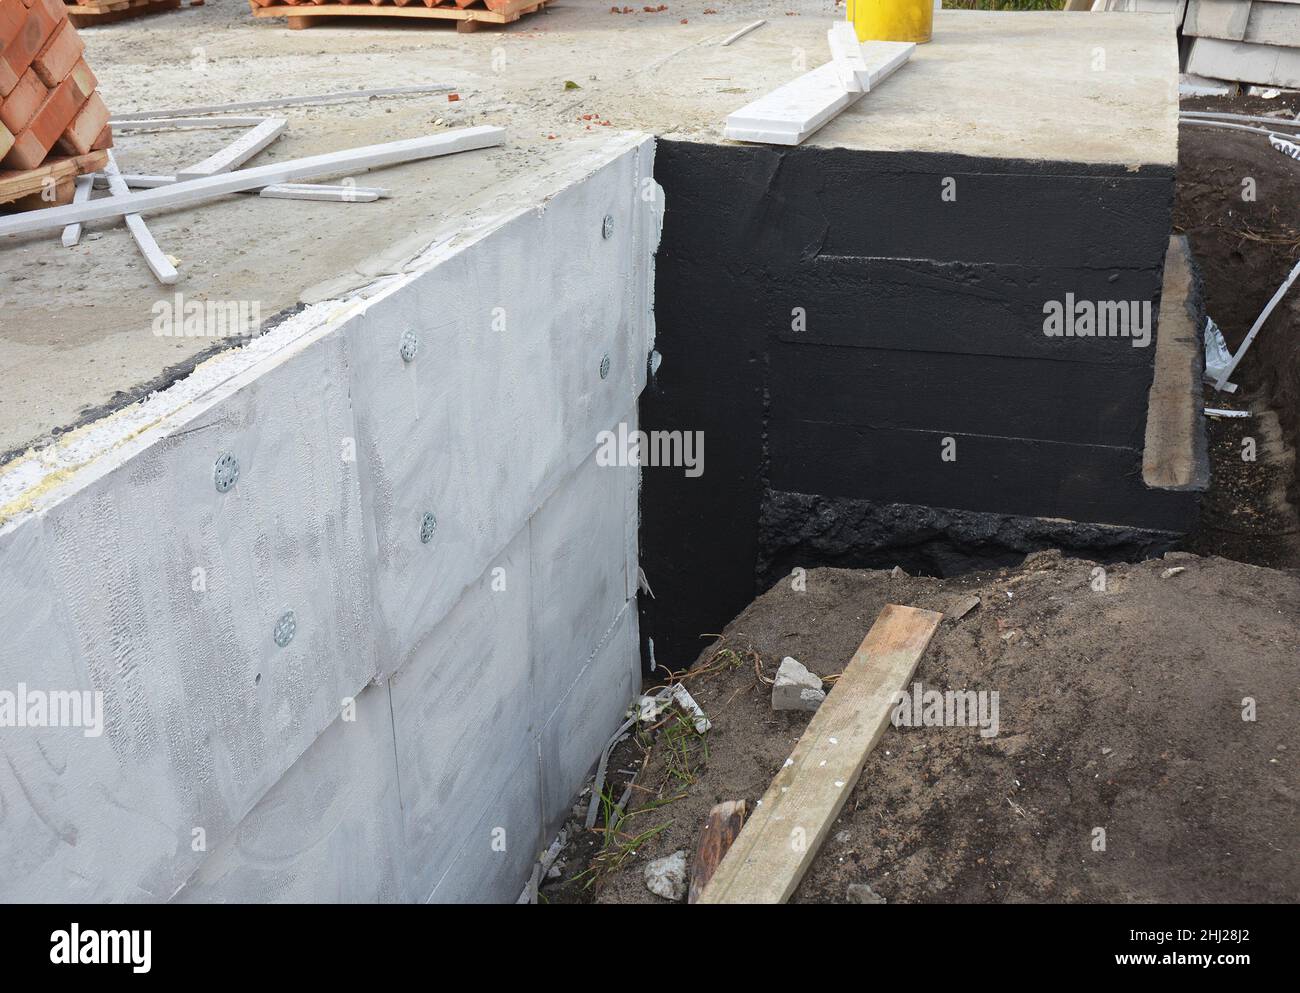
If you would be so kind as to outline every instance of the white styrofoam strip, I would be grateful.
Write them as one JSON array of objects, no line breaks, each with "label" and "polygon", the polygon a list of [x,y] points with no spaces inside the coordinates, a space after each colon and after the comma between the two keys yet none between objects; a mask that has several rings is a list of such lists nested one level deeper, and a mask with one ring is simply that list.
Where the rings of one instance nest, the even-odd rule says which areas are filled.
[{"label": "white styrofoam strip", "polygon": [[[392,194],[389,188],[341,184],[276,184],[265,187],[258,191],[259,195],[270,198],[329,201],[334,202],[369,202],[382,198],[389,198]],[[167,186],[177,182],[177,176],[140,174],[122,174],[122,178],[130,189],[147,189]],[[96,188],[108,188],[108,179],[101,172],[81,177],[89,181],[93,178]]]},{"label": "white styrofoam strip", "polygon": [[869,77],[867,65],[863,57],[862,49],[853,25],[847,21],[837,21],[827,33],[828,41],[833,63],[836,67],[842,85],[850,92],[865,92],[869,87]]},{"label": "white styrofoam strip", "polygon": [[349,149],[180,182],[168,187],[51,208],[0,218],[0,235],[31,233],[62,228],[67,224],[159,210],[185,207],[227,194],[261,188],[265,186],[328,175],[344,174],[448,154],[500,145],[504,139],[504,128],[479,126],[454,130],[435,135]]},{"label": "white styrofoam strip", "polygon": [[866,90],[873,89],[905,64],[915,50],[916,44],[911,42],[870,41],[860,44],[862,57],[867,67],[868,76]]},{"label": "white styrofoam strip", "polygon": [[[165,285],[172,285],[178,281],[178,273],[168,256],[160,248],[140,214],[132,212],[124,214],[124,220],[129,232],[140,250],[148,266],[158,280]],[[112,151],[108,150],[104,170],[113,198],[129,196],[129,189],[122,178]],[[87,206],[88,201],[79,204],[75,203],[71,206]]]},{"label": "white styrofoam strip", "polygon": [[[768,93],[728,116],[723,137],[737,140],[786,145],[797,145],[902,66],[910,57],[916,46],[912,42],[866,42],[856,46],[860,57],[853,59],[847,36],[833,28],[828,35],[834,52],[847,52],[847,59],[834,58],[829,62]],[[853,84],[845,83],[846,74],[853,80]],[[856,84],[862,88],[856,90],[847,88]]]},{"label": "white styrofoam strip", "polygon": [[334,202],[370,202],[391,196],[391,191],[383,188],[348,185],[288,184],[279,184],[265,187],[259,191],[259,196],[266,198]]},{"label": "white styrofoam strip", "polygon": [[[75,176],[73,203],[82,203],[89,199],[93,184],[91,177],[85,175]],[[73,247],[79,243],[83,226],[79,223],[74,223],[64,228],[61,237],[62,247]],[[107,176],[104,180],[107,184]]]},{"label": "white styrofoam strip", "polygon": [[729,139],[795,146],[863,95],[859,92],[848,92],[840,83],[838,71],[834,63],[827,63],[768,93],[728,116],[723,136]]},{"label": "white styrofoam strip", "polygon": [[182,181],[228,172],[243,164],[278,138],[287,128],[287,120],[283,118],[267,118],[214,155],[177,172],[177,180]]},{"label": "white styrofoam strip", "polygon": [[267,119],[263,117],[222,117],[220,118],[177,118],[111,119],[109,123],[114,131],[170,130],[191,128],[198,129],[245,127],[255,127]]},{"label": "white styrofoam strip", "polygon": [[449,84],[433,84],[400,87],[346,91],[315,95],[305,95],[165,110],[145,111],[115,115],[115,123],[122,121],[209,114],[290,106],[320,105],[393,96],[417,96],[444,92],[455,88]]}]

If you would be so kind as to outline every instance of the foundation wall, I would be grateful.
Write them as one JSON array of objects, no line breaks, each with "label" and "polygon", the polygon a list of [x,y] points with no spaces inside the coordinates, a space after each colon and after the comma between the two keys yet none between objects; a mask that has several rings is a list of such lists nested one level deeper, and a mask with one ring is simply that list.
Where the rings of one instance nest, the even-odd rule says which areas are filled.
[{"label": "foundation wall", "polygon": [[[650,298],[662,200],[652,178],[653,141],[627,135],[568,175],[545,201],[432,246],[415,264],[356,298],[310,309],[176,385],[197,395],[167,411],[165,396],[68,444],[66,470],[21,466],[0,487],[8,522],[0,530],[0,689],[103,691],[104,733],[93,738],[70,726],[0,729],[0,899],[8,901],[514,900],[630,700],[637,680],[635,589],[639,470],[595,463],[599,432],[635,420],[653,334]],[[224,452],[238,457],[239,479],[226,493],[214,486],[214,461]],[[274,636],[290,610],[295,632],[282,646]]]},{"label": "foundation wall", "polygon": [[[814,147],[787,149],[663,141],[655,165],[669,203],[657,274],[660,368],[641,405],[644,430],[702,430],[707,440],[706,472],[699,480],[654,471],[645,477],[643,566],[657,597],[642,604],[643,632],[658,661],[677,668],[695,659],[701,632],[715,631],[754,597],[792,547],[820,549],[828,557],[799,563],[808,567],[862,555],[864,535],[885,549],[894,544],[890,520],[909,533],[928,530],[926,508],[943,508],[947,527],[992,514],[970,530],[973,547],[1005,531],[1021,536],[1054,534],[1066,547],[1102,528],[1109,546],[1143,547],[1152,532],[1173,536],[1195,517],[1197,494],[1149,489],[1142,480],[1143,449],[1173,188],[1171,165],[1124,166]],[[1073,300],[1147,307],[1146,335],[1075,337],[1045,335],[1046,304]],[[817,522],[800,520],[801,508],[816,508]]]}]

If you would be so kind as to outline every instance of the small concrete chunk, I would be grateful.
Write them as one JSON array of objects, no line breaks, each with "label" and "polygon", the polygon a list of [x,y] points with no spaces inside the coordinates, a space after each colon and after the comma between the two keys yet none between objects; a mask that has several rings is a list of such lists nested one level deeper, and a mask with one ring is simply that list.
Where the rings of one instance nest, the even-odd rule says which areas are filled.
[{"label": "small concrete chunk", "polygon": [[686,896],[688,881],[686,851],[678,850],[670,855],[648,863],[644,872],[645,885],[650,892],[674,902],[679,902]]},{"label": "small concrete chunk", "polygon": [[976,595],[968,595],[955,602],[947,611],[946,615],[950,622],[956,622],[981,605],[981,598]]},{"label": "small concrete chunk", "polygon": [[868,884],[850,884],[847,889],[848,902],[859,904],[886,904],[886,898],[878,894]]},{"label": "small concrete chunk", "polygon": [[825,699],[821,678],[808,670],[796,660],[787,656],[782,661],[777,673],[772,689],[772,706],[774,710],[792,710],[815,711]]}]

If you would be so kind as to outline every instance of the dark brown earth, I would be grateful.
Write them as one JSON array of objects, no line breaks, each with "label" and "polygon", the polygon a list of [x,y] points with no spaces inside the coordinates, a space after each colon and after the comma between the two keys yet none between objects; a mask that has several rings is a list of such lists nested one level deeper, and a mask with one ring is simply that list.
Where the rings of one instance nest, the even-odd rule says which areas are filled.
[{"label": "dark brown earth", "polygon": [[[1300,861],[1297,857],[1300,726],[1300,576],[1182,552],[1141,564],[1107,566],[1104,593],[1096,590],[1095,564],[1038,552],[1023,569],[944,580],[892,576],[883,571],[813,570],[802,593],[785,580],[750,605],[703,655],[685,682],[715,725],[695,746],[685,779],[660,729],[649,749],[620,842],[659,828],[615,869],[542,888],[544,901],[659,902],[642,883],[646,861],[682,849],[693,857],[698,829],[716,801],[760,798],[807,723],[808,715],[772,712],[769,689],[755,676],[754,657],[768,675],[790,654],[824,677],[839,672],[887,601],[944,610],[974,592],[982,605],[958,621],[945,620],[916,671],[925,688],[998,691],[1000,733],[985,739],[973,728],[888,728],[794,898],[796,902],[845,902],[849,884],[866,883],[890,902],[1276,902],[1300,900]],[[566,854],[566,879],[585,867],[603,840],[597,832]],[[629,740],[612,767],[642,765],[641,747]],[[1256,721],[1242,719],[1245,698],[1255,700]],[[1096,828],[1105,828],[1105,852],[1092,849]]]},{"label": "dark brown earth", "polygon": [[[1173,220],[1174,231],[1187,233],[1204,286],[1207,310],[1234,350],[1300,256],[1300,163],[1274,150],[1264,135],[1183,124],[1179,137],[1179,162]],[[1300,525],[1293,505],[1300,503],[1300,476],[1293,453],[1300,438],[1300,294],[1294,286],[1263,326],[1233,380],[1243,388],[1235,397],[1206,390],[1206,405],[1254,410],[1259,416],[1246,420],[1210,420],[1209,429],[1214,478],[1199,527],[1186,544],[1193,550],[1261,564],[1300,566]],[[1293,96],[1269,100],[1239,97],[1183,100],[1183,108],[1255,115],[1294,114],[1300,105]],[[1242,461],[1240,441],[1246,434],[1256,438],[1260,451],[1255,463]],[[1243,199],[1243,179],[1254,179],[1254,200]]]}]

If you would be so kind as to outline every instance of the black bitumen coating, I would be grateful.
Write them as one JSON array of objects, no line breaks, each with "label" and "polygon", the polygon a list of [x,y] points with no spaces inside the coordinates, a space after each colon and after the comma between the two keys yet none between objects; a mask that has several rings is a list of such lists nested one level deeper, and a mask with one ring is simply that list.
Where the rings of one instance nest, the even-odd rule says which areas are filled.
[{"label": "black bitumen coating", "polygon": [[[665,190],[666,217],[656,264],[656,348],[663,360],[640,402],[641,429],[703,431],[705,472],[698,479],[664,466],[643,470],[640,561],[655,595],[641,597],[642,644],[653,638],[656,661],[675,668],[691,663],[706,641],[789,566],[910,564],[947,572],[997,563],[1050,544],[1107,558],[1132,558],[1166,548],[1194,521],[1199,493],[1148,491],[1141,479],[1142,446],[1155,346],[1136,348],[1125,338],[1053,338],[1042,333],[1046,300],[1147,300],[1156,315],[1169,233],[1174,170],[1167,166],[1126,167],[804,147],[788,149],[659,141],[655,177]],[[945,438],[955,441],[956,461],[941,459]]]}]

